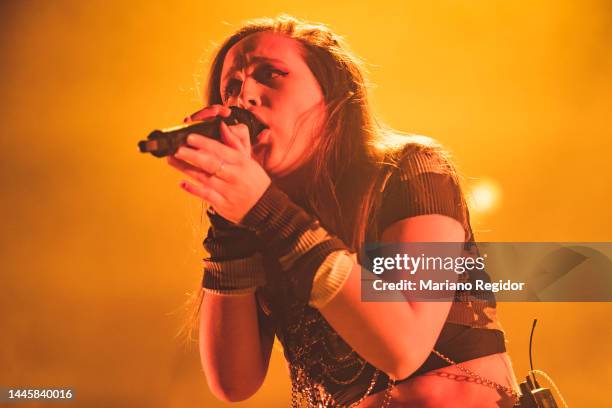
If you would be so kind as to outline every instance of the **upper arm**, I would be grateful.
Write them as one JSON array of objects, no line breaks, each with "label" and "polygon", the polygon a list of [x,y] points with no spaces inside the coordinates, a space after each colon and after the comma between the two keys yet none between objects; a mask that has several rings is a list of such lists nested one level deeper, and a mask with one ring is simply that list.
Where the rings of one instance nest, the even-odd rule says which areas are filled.
[{"label": "upper arm", "polygon": [[[444,242],[456,243],[457,244],[443,247],[444,256],[460,257],[463,246],[464,232],[463,225],[457,220],[448,216],[437,214],[429,214],[406,218],[395,223],[385,230],[381,241],[389,243],[403,243]],[[445,301],[412,300],[407,298],[413,313],[416,325],[419,329],[418,334],[418,341],[411,341],[412,346],[419,349],[414,351],[423,361],[434,346],[446,320],[452,304],[452,299]],[[451,279],[456,279],[456,274],[452,273],[443,275]],[[426,275],[419,275],[417,271],[417,280],[422,279]],[[400,246],[394,245],[394,248],[403,248]],[[433,252],[438,249],[432,248]]]},{"label": "upper arm", "polygon": [[390,243],[405,242],[463,242],[465,238],[465,232],[464,227],[458,220],[445,215],[437,214],[428,214],[426,215],[413,216],[398,221],[387,227],[383,233],[381,241]]},{"label": "upper arm", "polygon": [[[412,243],[445,242],[457,244],[431,247],[433,251],[445,251],[444,256],[458,257],[462,255],[463,244],[471,233],[467,208],[454,168],[447,158],[432,151],[422,150],[410,152],[399,162],[398,175],[389,187],[390,191],[383,203],[382,213],[383,217],[382,232],[380,239],[382,243]],[[447,301],[412,301],[408,298],[414,317],[419,328],[419,341],[413,343],[419,345],[421,355],[426,357],[432,349],[447,318],[452,302],[452,298]],[[444,275],[444,279],[457,279],[456,274]],[[426,277],[425,271],[419,276],[417,271],[416,278]],[[401,244],[393,248],[402,248]],[[408,252],[410,247],[404,248]]]}]

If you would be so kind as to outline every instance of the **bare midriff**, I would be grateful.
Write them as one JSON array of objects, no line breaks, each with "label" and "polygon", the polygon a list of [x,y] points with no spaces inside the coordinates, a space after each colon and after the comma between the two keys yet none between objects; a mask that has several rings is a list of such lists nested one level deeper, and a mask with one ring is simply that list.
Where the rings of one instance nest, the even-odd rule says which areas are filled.
[{"label": "bare midriff", "polygon": [[[460,406],[464,408],[471,408],[496,407],[511,408],[515,402],[513,397],[484,384],[466,380],[467,374],[455,366],[450,366],[428,372],[396,385],[392,392],[392,398],[389,407],[434,408],[454,408]],[[459,363],[464,367],[486,379],[491,380],[506,387],[518,390],[518,385],[512,367],[511,361],[506,353],[499,353]],[[357,408],[376,408],[381,406],[385,395],[385,390],[366,398]]]}]

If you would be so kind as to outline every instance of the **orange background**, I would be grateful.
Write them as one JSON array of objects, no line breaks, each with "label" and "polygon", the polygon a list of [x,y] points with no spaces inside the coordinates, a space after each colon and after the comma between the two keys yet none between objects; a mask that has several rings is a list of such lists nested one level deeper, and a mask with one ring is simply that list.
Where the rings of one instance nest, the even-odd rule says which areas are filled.
[{"label": "orange background", "polygon": [[[232,31],[242,20],[284,12],[332,25],[367,62],[375,110],[391,127],[433,136],[449,147],[468,184],[488,180],[499,188],[498,205],[488,212],[474,212],[474,227],[480,241],[612,241],[611,180],[612,10],[607,1],[473,2],[351,2],[312,1],[307,4],[286,6],[280,2],[263,0],[259,2],[41,1],[2,2],[1,122],[2,262],[0,306],[0,386],[63,386],[75,388],[79,406],[225,407],[209,393],[200,367],[196,344],[186,349],[174,336],[182,320],[181,305],[199,284],[205,224],[200,221],[200,203],[178,187],[181,176],[162,161],[136,153],[136,142],[153,129],[175,124],[201,106],[201,82],[214,46]],[[612,364],[611,304],[545,304],[501,304],[499,310],[517,375],[524,376],[528,366],[527,346],[532,317],[541,319],[535,337],[535,365],[552,375],[572,407],[608,406]],[[237,407],[288,406],[289,383],[281,352],[275,350],[267,382],[256,396]]]}]

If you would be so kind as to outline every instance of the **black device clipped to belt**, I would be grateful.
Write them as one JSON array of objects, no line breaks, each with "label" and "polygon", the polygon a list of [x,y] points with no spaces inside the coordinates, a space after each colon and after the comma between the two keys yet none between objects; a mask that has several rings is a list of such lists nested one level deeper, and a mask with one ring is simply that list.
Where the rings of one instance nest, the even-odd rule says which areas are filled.
[{"label": "black device clipped to belt", "polygon": [[174,154],[181,145],[185,144],[187,136],[191,133],[196,133],[216,140],[220,140],[220,133],[219,126],[222,121],[229,125],[244,124],[248,127],[252,146],[256,143],[258,134],[267,127],[259,121],[250,111],[237,107],[231,107],[231,114],[227,117],[222,117],[218,116],[207,120],[194,122],[162,130],[155,130],[148,135],[147,140],[142,140],[138,142],[138,147],[141,153],[149,153],[159,158]]},{"label": "black device clipped to belt", "polygon": [[[532,344],[533,336],[537,321],[537,319],[534,319],[529,342],[529,349],[530,371],[526,377],[526,381],[520,384],[521,395],[518,403],[513,408],[559,408],[554,398],[550,389],[541,387],[536,378],[533,366],[532,351]],[[561,395],[557,390],[565,407],[566,405]]]}]

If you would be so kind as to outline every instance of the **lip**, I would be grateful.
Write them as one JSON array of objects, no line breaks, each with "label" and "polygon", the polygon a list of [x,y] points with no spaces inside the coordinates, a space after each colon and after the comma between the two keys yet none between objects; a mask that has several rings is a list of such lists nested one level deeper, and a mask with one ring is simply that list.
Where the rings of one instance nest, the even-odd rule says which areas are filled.
[{"label": "lip", "polygon": [[256,142],[255,146],[261,146],[267,144],[268,144],[269,140],[270,127],[265,127],[257,136]]},{"label": "lip", "polygon": [[252,110],[249,110],[249,111],[258,121],[259,122],[264,126],[264,129],[268,129],[269,127],[265,121],[262,118],[259,114]]},{"label": "lip", "polygon": [[260,144],[260,137],[265,131],[270,129],[269,125],[265,122],[259,114],[252,110],[249,110],[252,115],[257,119],[257,121],[263,125],[263,129],[262,130],[257,136],[256,144]]},{"label": "lip", "polygon": [[269,153],[270,155],[269,149],[269,145],[268,145],[264,143],[260,144],[261,143],[257,143],[257,144],[253,146],[252,151],[253,158],[255,158],[261,165],[265,165],[268,159]]}]

